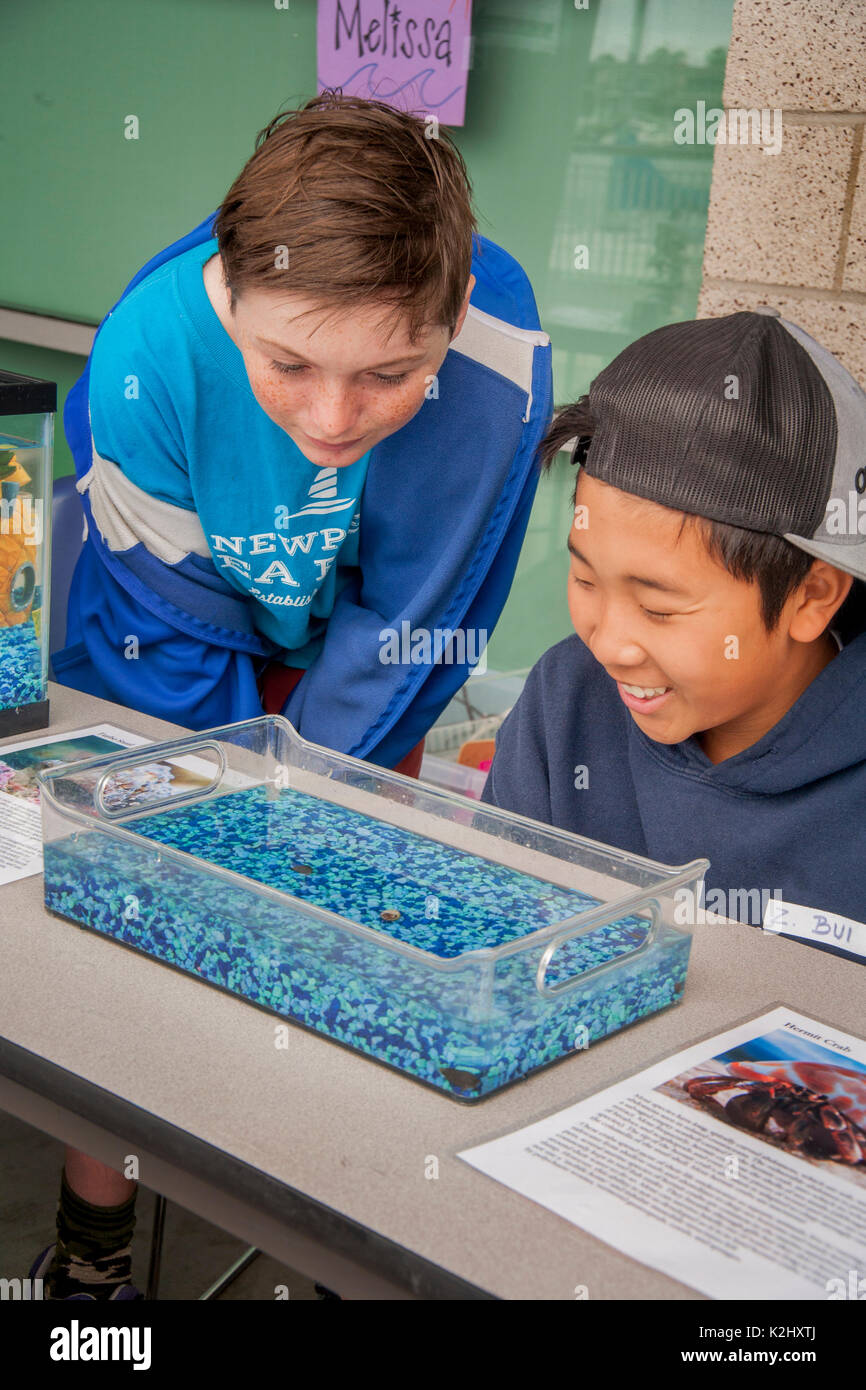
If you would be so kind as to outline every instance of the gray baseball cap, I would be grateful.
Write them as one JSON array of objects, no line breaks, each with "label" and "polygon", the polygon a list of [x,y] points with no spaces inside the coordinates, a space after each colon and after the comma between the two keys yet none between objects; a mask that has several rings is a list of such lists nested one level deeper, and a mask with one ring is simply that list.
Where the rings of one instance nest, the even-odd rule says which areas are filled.
[{"label": "gray baseball cap", "polygon": [[839,361],[800,327],[780,317],[776,309],[759,310],[663,326],[633,343],[593,380],[588,403],[597,423],[592,440],[578,439],[573,455],[586,472],[621,489],[682,511],[756,531],[779,535],[808,553],[866,581],[866,393]]}]

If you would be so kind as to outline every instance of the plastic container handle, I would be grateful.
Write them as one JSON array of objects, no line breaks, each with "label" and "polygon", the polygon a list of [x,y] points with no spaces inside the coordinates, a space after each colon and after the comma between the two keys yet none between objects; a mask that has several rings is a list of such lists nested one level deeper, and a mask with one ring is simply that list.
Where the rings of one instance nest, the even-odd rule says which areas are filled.
[{"label": "plastic container handle", "polygon": [[[189,741],[171,746],[171,759],[188,752],[195,754],[206,748],[215,752],[218,765],[214,776],[206,786],[196,786],[178,794],[164,798],[164,805],[176,805],[181,802],[207,796],[220,785],[226,771],[226,757],[222,746],[214,740]],[[115,819],[130,813],[129,805],[113,809],[105,805],[104,796],[106,785],[119,769],[167,760],[154,755],[152,747],[150,753],[140,749],[125,757],[119,757],[101,774],[94,792],[94,802],[99,815],[107,819]],[[155,803],[148,803],[148,807],[152,812]]]},{"label": "plastic container handle", "polygon": [[546,998],[555,998],[575,988],[589,980],[646,952],[657,938],[661,915],[659,903],[654,899],[645,905],[650,911],[650,922],[646,937],[639,945],[613,958],[554,985],[547,985],[545,979],[546,973],[553,955],[566,941],[593,932],[619,918],[610,917],[605,921],[578,927],[551,942],[543,953],[537,970],[535,983],[539,993]]}]

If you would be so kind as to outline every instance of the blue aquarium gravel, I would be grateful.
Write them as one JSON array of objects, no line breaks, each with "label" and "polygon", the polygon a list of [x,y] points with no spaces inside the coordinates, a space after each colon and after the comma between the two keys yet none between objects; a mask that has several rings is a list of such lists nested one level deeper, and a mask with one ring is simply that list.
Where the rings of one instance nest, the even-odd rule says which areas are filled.
[{"label": "blue aquarium gravel", "polygon": [[45,685],[43,677],[40,646],[32,619],[10,626],[0,626],[0,709],[11,709],[21,705],[40,701],[45,698]]},{"label": "blue aquarium gravel", "polygon": [[[690,939],[672,931],[642,955],[611,969],[555,1000],[540,994],[534,982],[544,944],[520,951],[519,940],[539,928],[568,919],[597,900],[303,793],[255,788],[137,818],[127,824],[139,839],[126,841],[103,827],[45,845],[45,892],[47,907],[462,1098],[476,1099],[677,1000],[684,984]],[[647,920],[631,916],[558,948],[546,976],[549,985],[621,956],[645,939]],[[170,863],[159,851],[165,845],[292,895],[276,902],[249,885],[221,882],[204,865]],[[374,930],[376,939],[311,916],[301,904],[315,905]],[[511,943],[515,951],[495,961],[476,960],[465,952]],[[407,955],[400,944],[417,946],[425,955]]]},{"label": "blue aquarium gravel", "polygon": [[[447,960],[474,948],[495,947],[572,916],[598,902],[586,894],[568,890],[302,792],[287,789],[269,799],[265,788],[253,788],[215,799],[204,805],[171,808],[137,823],[139,833],[280,890]],[[618,949],[618,932],[601,931],[593,945],[591,957],[607,943],[607,954]],[[636,922],[622,949],[626,949],[642,936],[644,928]]]}]

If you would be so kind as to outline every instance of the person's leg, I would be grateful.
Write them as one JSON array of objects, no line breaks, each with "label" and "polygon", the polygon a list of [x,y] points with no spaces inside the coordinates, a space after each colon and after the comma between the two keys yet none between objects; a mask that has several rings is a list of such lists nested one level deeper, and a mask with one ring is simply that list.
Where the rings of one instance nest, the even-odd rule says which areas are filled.
[{"label": "person's leg", "polygon": [[48,1298],[62,1299],[76,1293],[90,1293],[99,1299],[108,1298],[120,1285],[129,1283],[131,1278],[131,1242],[135,1219],[134,1211],[137,1183],[78,1150],[67,1146],[57,1216],[57,1242],[55,1255],[45,1278],[45,1291]]},{"label": "person's leg", "polygon": [[137,1188],[137,1182],[70,1146],[65,1146],[64,1169],[68,1184],[79,1197],[90,1203],[100,1206],[113,1206],[127,1201]]}]

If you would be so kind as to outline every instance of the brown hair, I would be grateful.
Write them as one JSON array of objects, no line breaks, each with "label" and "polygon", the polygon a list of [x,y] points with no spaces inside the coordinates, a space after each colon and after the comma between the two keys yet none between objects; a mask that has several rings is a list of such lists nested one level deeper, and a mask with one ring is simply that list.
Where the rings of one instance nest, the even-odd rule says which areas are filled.
[{"label": "brown hair", "polygon": [[[698,525],[706,547],[711,556],[737,579],[757,583],[760,596],[762,620],[766,629],[771,632],[777,624],[789,595],[803,582],[812,565],[812,557],[780,536],[751,530],[683,512],[679,535],[687,525]],[[550,469],[557,452],[571,439],[576,438],[575,462],[580,463],[586,457],[597,423],[586,395],[580,400],[559,410],[540,445],[540,456],[544,470]],[[842,629],[842,618],[846,626],[861,623],[865,586],[856,582],[839,608],[834,625]]]},{"label": "brown hair", "polygon": [[443,324],[453,333],[470,276],[474,222],[471,189],[463,158],[444,131],[428,139],[429,122],[381,103],[327,90],[298,109],[280,113],[257,135],[255,151],[231,186],[213,224],[234,312],[236,299],[246,288],[302,295],[325,305],[387,303],[408,316],[408,331],[413,339],[426,324]]}]

